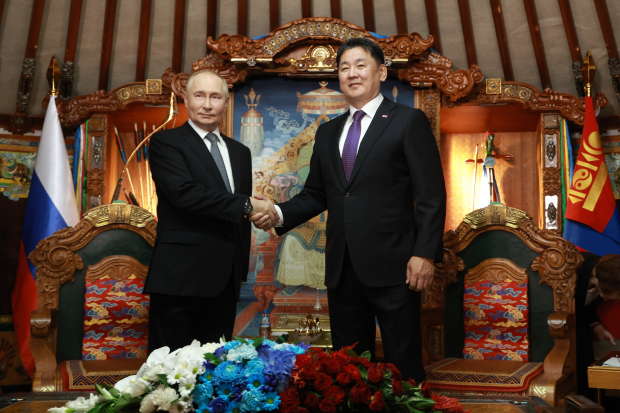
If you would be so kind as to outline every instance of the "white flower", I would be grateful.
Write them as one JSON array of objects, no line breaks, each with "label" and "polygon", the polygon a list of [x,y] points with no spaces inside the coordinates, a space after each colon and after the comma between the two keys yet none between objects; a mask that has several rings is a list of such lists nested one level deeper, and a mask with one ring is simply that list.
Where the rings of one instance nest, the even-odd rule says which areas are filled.
[{"label": "white flower", "polygon": [[227,358],[228,361],[239,362],[243,362],[243,360],[250,360],[255,359],[258,355],[256,350],[254,346],[249,344],[244,344],[242,345],[230,350],[228,353]]},{"label": "white flower", "polygon": [[107,389],[106,389],[102,387],[101,386],[101,390],[100,388],[103,397],[107,400],[114,400],[114,398]]},{"label": "white flower", "polygon": [[140,406],[140,413],[150,413],[156,410],[156,406],[153,402],[153,398],[152,394],[147,394],[142,400]]},{"label": "white flower", "polygon": [[147,391],[149,384],[149,383],[144,380],[144,379],[140,377],[136,377],[136,378],[131,391],[131,395],[132,397],[136,397],[141,395]]},{"label": "white flower", "polygon": [[134,375],[126,377],[115,384],[114,388],[120,391],[121,395],[124,394],[131,394],[133,385],[135,382],[136,376]]},{"label": "white flower", "polygon": [[219,343],[206,343],[201,347],[205,354],[206,353],[213,353],[217,348],[221,347],[221,344]]},{"label": "white flower", "polygon": [[182,398],[183,397],[189,397],[195,386],[196,382],[196,376],[194,375],[185,375],[180,378],[179,383],[179,392]]},{"label": "white flower", "polygon": [[158,410],[162,410],[167,411],[170,409],[171,403],[175,400],[179,398],[175,390],[162,384],[156,389],[151,393],[153,402],[158,408]]},{"label": "white flower", "polygon": [[165,374],[165,371],[163,366],[158,364],[153,366],[148,370],[146,371],[142,377],[145,380],[153,382],[158,382],[161,380],[156,376],[159,374]]},{"label": "white flower", "polygon": [[150,353],[148,358],[146,362],[142,365],[137,374],[138,377],[143,377],[145,373],[155,365],[163,365],[166,358],[170,353],[169,347],[162,347]]},{"label": "white flower", "polygon": [[53,413],[65,413],[66,409],[66,407],[56,407],[48,409],[48,412]]},{"label": "white flower", "polygon": [[88,400],[83,397],[78,397],[76,400],[68,402],[65,406],[70,409],[74,409],[76,413],[82,413],[87,412],[95,406],[99,398],[95,396],[91,395]]}]

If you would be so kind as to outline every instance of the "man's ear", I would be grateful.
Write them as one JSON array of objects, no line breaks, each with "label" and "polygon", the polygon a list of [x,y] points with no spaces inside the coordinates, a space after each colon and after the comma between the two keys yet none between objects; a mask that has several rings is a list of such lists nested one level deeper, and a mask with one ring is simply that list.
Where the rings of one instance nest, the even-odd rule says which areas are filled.
[{"label": "man's ear", "polygon": [[186,107],[188,106],[187,93],[185,92],[183,92],[183,95],[182,95],[184,103]]},{"label": "man's ear", "polygon": [[387,76],[387,68],[385,64],[382,64],[379,69],[380,71],[380,79],[382,82],[386,80]]}]

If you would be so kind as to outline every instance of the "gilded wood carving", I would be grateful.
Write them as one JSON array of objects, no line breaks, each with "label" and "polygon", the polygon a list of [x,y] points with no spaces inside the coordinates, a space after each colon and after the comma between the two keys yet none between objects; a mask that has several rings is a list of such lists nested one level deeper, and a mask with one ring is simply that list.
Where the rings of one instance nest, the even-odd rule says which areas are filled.
[{"label": "gilded wood carving", "polygon": [[463,260],[452,251],[444,247],[443,254],[443,262],[435,264],[435,274],[431,286],[427,289],[428,297],[425,307],[430,308],[443,308],[445,304],[445,287],[450,284],[456,282],[458,272],[464,270],[465,266]]},{"label": "gilded wood carving", "polygon": [[[585,117],[585,98],[580,98],[566,93],[562,93],[549,89],[541,91],[531,85],[519,82],[502,82],[501,87],[501,94],[488,94],[484,84],[478,85],[466,96],[454,102],[444,98],[443,104],[447,107],[452,107],[457,105],[476,104],[520,103],[526,108],[534,111],[545,112],[557,112],[567,119],[579,124],[583,124]],[[597,115],[600,109],[608,105],[608,99],[602,92],[598,92],[593,98],[594,109]]]},{"label": "gilded wood carving", "polygon": [[96,264],[88,267],[85,276],[86,280],[91,282],[107,275],[112,279],[118,281],[123,281],[133,275],[145,281],[148,271],[148,267],[144,265],[134,258],[129,256],[119,255],[113,255],[105,258]]},{"label": "gilded wood carving", "polygon": [[473,268],[469,270],[465,276],[465,281],[471,283],[484,279],[494,284],[498,284],[505,281],[507,278],[520,284],[522,284],[527,281],[528,277],[526,270],[508,259],[500,258],[491,258],[483,261]]}]

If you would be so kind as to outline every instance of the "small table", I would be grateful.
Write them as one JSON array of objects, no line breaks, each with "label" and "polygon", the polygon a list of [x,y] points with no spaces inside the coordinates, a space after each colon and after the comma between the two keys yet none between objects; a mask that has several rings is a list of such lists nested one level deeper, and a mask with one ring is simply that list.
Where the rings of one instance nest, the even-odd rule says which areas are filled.
[{"label": "small table", "polygon": [[589,387],[597,389],[597,403],[601,403],[601,389],[620,389],[620,367],[604,367],[603,363],[609,359],[615,357],[620,357],[620,351],[611,351],[605,355],[588,367],[588,377]]}]

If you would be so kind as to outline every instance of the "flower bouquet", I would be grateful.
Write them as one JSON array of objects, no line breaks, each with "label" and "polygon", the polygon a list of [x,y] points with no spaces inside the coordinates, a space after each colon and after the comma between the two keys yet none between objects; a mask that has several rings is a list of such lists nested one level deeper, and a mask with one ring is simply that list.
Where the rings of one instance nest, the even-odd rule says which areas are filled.
[{"label": "flower bouquet", "polygon": [[179,413],[195,411],[199,413],[252,413],[278,410],[283,413],[327,413],[355,411],[401,411],[407,413],[442,411],[449,413],[463,412],[462,407],[455,399],[430,394],[428,386],[419,387],[412,381],[402,382],[400,372],[391,364],[371,364],[369,352],[357,356],[349,347],[330,354],[321,349],[311,348],[305,344],[278,343],[262,338],[252,340],[239,338],[233,341],[201,345],[196,340],[190,345],[172,352],[166,347],[153,351],[135,376],[125,378],[112,387],[107,385],[95,386],[98,394],[68,402],[64,407],[48,409],[52,413],[94,413],[133,412],[150,413],[156,411]]}]

